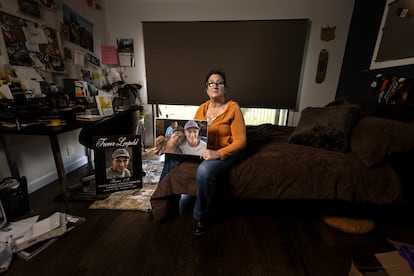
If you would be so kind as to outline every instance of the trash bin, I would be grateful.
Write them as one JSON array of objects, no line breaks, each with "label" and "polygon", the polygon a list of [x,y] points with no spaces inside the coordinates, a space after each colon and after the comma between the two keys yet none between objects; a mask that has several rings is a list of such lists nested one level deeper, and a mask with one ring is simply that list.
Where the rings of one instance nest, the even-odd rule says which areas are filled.
[{"label": "trash bin", "polygon": [[0,199],[3,205],[4,210],[6,214],[7,221],[12,221],[21,216],[29,212],[29,207],[28,192],[27,181],[24,176],[19,179],[8,177],[4,179],[0,183]]}]

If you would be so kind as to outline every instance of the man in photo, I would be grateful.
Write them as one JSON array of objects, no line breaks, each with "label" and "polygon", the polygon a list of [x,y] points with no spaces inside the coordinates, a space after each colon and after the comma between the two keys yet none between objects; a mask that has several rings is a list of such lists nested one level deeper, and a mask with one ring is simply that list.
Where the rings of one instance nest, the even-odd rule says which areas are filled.
[{"label": "man in photo", "polygon": [[175,129],[176,130],[179,126],[179,125],[177,121],[172,121],[170,125],[171,126],[168,126],[165,132],[165,139],[168,140],[170,139]]},{"label": "man in photo", "polygon": [[170,139],[168,140],[163,136],[158,136],[155,141],[155,146],[151,151],[156,154],[171,153],[177,153],[179,154],[183,152],[179,149],[179,145],[185,140],[185,135],[184,130],[183,128],[179,126],[174,130]]},{"label": "man in photo", "polygon": [[183,154],[194,155],[201,156],[204,151],[206,150],[207,146],[206,142],[200,140],[198,136],[199,136],[200,127],[196,121],[190,120],[191,121],[187,121],[184,127],[184,131],[186,139],[182,142],[179,146]]},{"label": "man in photo", "polygon": [[112,166],[106,169],[106,177],[107,179],[120,178],[131,177],[131,173],[128,168],[127,169],[129,163],[130,157],[129,153],[126,149],[122,148],[119,148],[114,150],[112,154],[112,158],[111,162]]}]

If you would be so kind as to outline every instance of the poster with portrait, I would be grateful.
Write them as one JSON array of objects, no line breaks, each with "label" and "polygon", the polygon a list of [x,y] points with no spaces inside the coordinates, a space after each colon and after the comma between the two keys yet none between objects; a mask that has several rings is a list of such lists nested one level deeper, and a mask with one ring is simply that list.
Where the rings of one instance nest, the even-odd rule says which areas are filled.
[{"label": "poster with portrait", "polygon": [[158,154],[174,154],[185,155],[189,157],[194,157],[198,158],[207,148],[208,124],[206,120],[171,119],[168,118],[155,118],[155,149]]},{"label": "poster with portrait", "polygon": [[96,193],[101,194],[110,193],[118,191],[142,188],[142,167],[141,144],[141,139],[140,135],[118,135],[114,136],[100,136],[94,137],[95,164],[96,186]]},{"label": "poster with portrait", "polygon": [[67,28],[69,32],[69,41],[86,49],[92,52],[94,51],[93,42],[93,24],[80,15],[74,10],[64,3],[63,4],[63,23]]}]

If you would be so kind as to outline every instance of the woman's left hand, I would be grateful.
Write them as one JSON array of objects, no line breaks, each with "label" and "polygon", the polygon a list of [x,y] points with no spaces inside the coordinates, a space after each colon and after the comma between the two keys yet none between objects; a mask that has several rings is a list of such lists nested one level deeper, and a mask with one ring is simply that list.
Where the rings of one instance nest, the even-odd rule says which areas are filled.
[{"label": "woman's left hand", "polygon": [[206,150],[206,152],[205,150],[201,156],[202,159],[207,160],[216,160],[221,158],[221,157],[218,151],[216,150]]}]

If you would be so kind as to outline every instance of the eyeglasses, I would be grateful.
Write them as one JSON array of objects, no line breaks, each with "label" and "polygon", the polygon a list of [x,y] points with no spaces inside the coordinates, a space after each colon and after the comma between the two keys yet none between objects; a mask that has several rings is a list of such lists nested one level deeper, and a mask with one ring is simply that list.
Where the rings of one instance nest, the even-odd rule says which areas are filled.
[{"label": "eyeglasses", "polygon": [[220,81],[218,82],[208,82],[205,84],[209,87],[213,87],[217,86],[220,87],[224,87],[224,83],[225,85],[224,81]]}]

